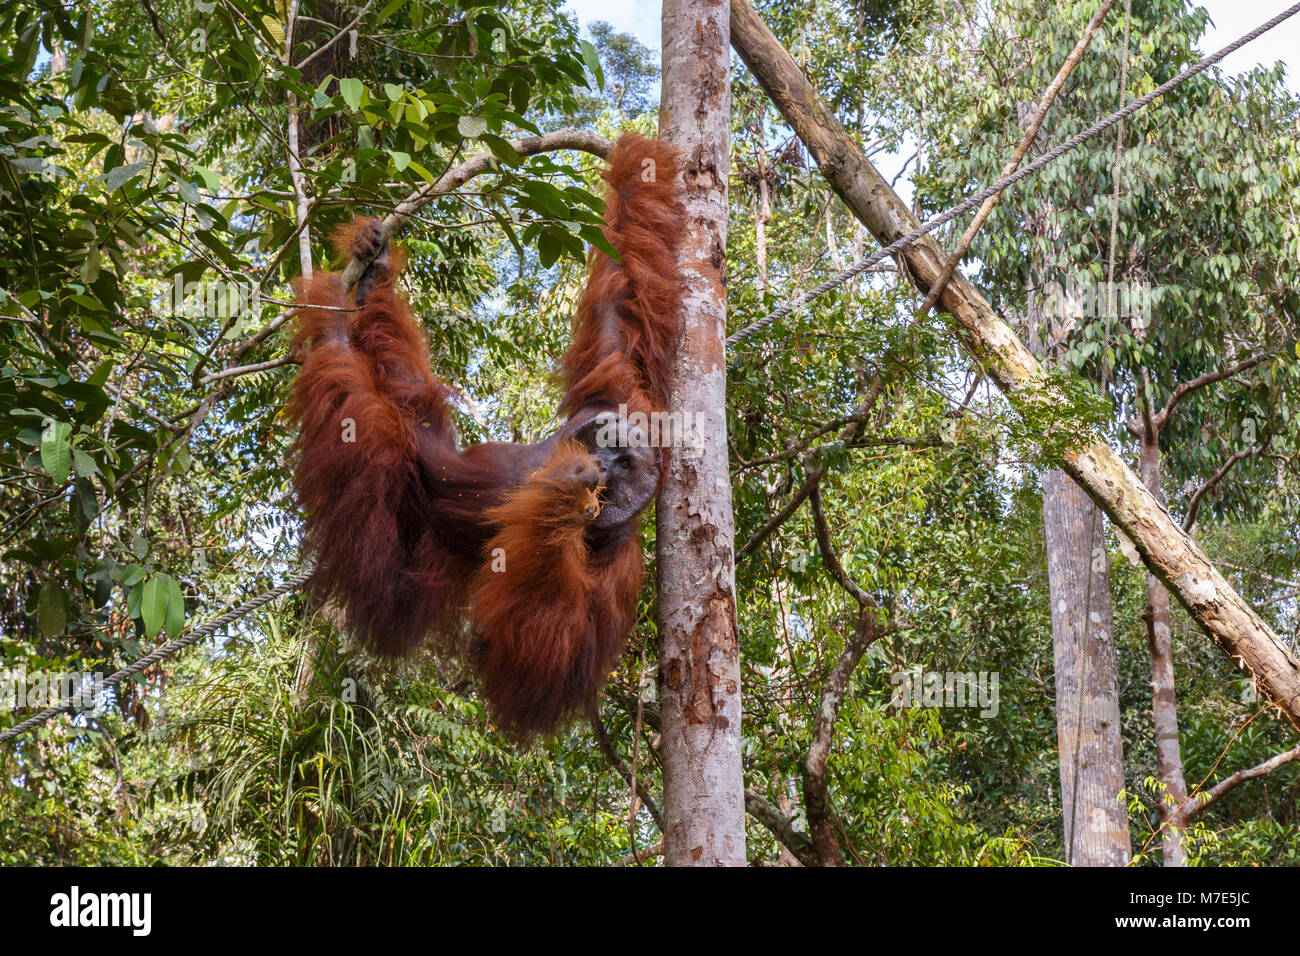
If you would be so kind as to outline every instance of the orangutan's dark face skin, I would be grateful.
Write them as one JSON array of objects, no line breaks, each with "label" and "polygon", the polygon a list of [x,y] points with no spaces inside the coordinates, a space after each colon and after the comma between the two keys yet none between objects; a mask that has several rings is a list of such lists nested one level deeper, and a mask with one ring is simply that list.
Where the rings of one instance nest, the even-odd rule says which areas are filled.
[{"label": "orangutan's dark face skin", "polygon": [[[648,436],[642,427],[619,421],[616,412],[602,412],[582,423],[572,436],[589,449],[598,466],[601,508],[593,523],[597,528],[609,528],[628,522],[647,506],[656,493],[660,475],[660,460],[658,450],[649,446]],[[612,443],[608,439],[616,435],[616,441]]]}]

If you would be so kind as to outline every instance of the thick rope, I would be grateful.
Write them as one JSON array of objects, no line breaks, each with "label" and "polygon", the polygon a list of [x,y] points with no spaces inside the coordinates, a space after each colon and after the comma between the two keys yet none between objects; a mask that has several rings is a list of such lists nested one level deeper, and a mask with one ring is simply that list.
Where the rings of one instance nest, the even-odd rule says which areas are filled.
[{"label": "thick rope", "polygon": [[[1089,656],[1093,646],[1092,599],[1095,574],[1092,564],[1097,546],[1100,510],[1094,502],[1091,509],[1088,549],[1088,566],[1085,593],[1083,631],[1079,638],[1076,654],[1077,689],[1072,767],[1072,790],[1069,833],[1065,861],[1073,866],[1077,834],[1082,729]],[[1101,367],[1101,388],[1103,395],[1109,391],[1112,317],[1116,314],[1114,278],[1121,192],[1123,122],[1117,124],[1112,169],[1112,201],[1107,262],[1107,299]],[[1120,74],[1117,94],[1122,107],[1127,89],[1131,23],[1131,0],[1125,0],[1124,38],[1121,49]]]},{"label": "thick rope", "polygon": [[1213,54],[1207,56],[1175,77],[1051,150],[1036,160],[928,221],[918,228],[854,264],[812,289],[788,301],[764,317],[732,334],[725,341],[726,347],[734,346],[861,273],[960,215],[979,205],[985,200],[1033,174],[1078,146],[1104,132],[1188,80],[1204,71],[1248,43],[1300,12],[1299,2]]},{"label": "thick rope", "polygon": [[[1104,395],[1109,391],[1111,334],[1113,322],[1118,318],[1115,293],[1116,250],[1118,242],[1119,208],[1122,191],[1123,122],[1117,124],[1112,169],[1112,202],[1107,263],[1107,306],[1104,325],[1105,333],[1102,355],[1102,374],[1101,387]],[[1131,16],[1131,0],[1125,0],[1125,17],[1124,42],[1122,47],[1118,96],[1122,107],[1127,87]]]},{"label": "thick rope", "polygon": [[[270,602],[307,581],[311,573],[305,572],[288,579],[279,585],[245,602],[185,635],[160,646],[149,654],[113,674],[92,688],[93,693],[115,686],[127,678],[197,642],[211,635],[225,626]],[[64,712],[81,708],[85,704],[83,691],[78,691],[60,702],[0,733],[0,744],[10,740]]]}]

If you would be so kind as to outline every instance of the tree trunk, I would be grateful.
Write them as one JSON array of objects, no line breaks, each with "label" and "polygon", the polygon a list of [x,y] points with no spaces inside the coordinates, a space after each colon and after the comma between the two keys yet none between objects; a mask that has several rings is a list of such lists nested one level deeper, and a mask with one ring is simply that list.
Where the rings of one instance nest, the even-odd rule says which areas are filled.
[{"label": "tree trunk", "polygon": [[[1125,780],[1109,568],[1102,513],[1077,484],[1060,469],[1050,469],[1040,477],[1053,644],[1063,836],[1066,861],[1076,866],[1121,866],[1132,860],[1127,808],[1118,799]],[[1053,301],[1030,291],[1026,334],[1031,347],[1045,364],[1053,362],[1074,327],[1074,304],[1060,297]],[[1030,233],[1050,250],[1060,242],[1052,205],[1044,205],[1029,224]],[[1036,258],[1031,264],[1034,290],[1048,289],[1059,276],[1059,264]]]},{"label": "tree trunk", "polygon": [[[1095,433],[1061,456],[1057,464],[1074,479],[1133,542],[1150,571],[1175,594],[1189,613],[1226,653],[1250,671],[1264,694],[1300,730],[1300,663],[1110,448]],[[789,125],[795,130],[840,198],[882,243],[892,243],[920,226],[916,219],[842,127],[791,58],[745,0],[731,0],[733,45]],[[1059,400],[1038,362],[1003,319],[959,272],[950,280],[938,304],[954,318],[961,340],[1017,409],[1050,408]],[[917,288],[926,294],[944,269],[948,257],[928,235],[909,244],[896,255],[900,265]]]},{"label": "tree trunk", "polygon": [[[1098,508],[1064,472],[1054,469],[1041,476],[1054,654],[1058,743],[1066,861],[1079,866],[1125,866],[1131,859],[1131,849],[1126,806],[1117,798],[1124,785],[1123,757],[1110,586],[1102,517]],[[1083,690],[1080,698],[1080,664],[1083,668]]]},{"label": "tree trunk", "polygon": [[[1145,612],[1150,660],[1157,775],[1165,790],[1160,796],[1159,812],[1162,825],[1162,855],[1165,866],[1185,866],[1187,860],[1183,829],[1176,815],[1188,798],[1180,750],[1172,646],[1170,594],[1155,576],[1147,574],[1147,607]],[[1153,425],[1144,423],[1140,439],[1140,470],[1145,485],[1157,500],[1161,501],[1158,431]]]},{"label": "tree trunk", "polygon": [[659,679],[664,800],[664,856],[666,865],[743,865],[746,861],[739,654],[734,591],[734,535],[725,412],[725,346],[726,298],[724,278],[728,201],[730,90],[728,7],[720,0],[664,0],[660,136],[682,153],[688,227],[678,263],[686,287],[682,337],[674,358],[670,410],[702,421],[697,449],[671,448],[656,511],[660,658]]}]

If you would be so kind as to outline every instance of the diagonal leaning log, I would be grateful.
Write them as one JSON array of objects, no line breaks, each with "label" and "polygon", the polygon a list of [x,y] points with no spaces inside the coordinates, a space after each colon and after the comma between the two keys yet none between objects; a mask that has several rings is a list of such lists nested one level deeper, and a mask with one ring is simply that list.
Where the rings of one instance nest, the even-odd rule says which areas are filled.
[{"label": "diagonal leaning log", "polygon": [[[1112,449],[1094,433],[1078,447],[1055,461],[1134,543],[1148,569],[1163,582],[1198,623],[1226,653],[1252,673],[1262,693],[1300,730],[1300,664]],[[857,146],[747,0],[731,0],[731,44],[817,162],[824,176],[846,205],[882,244],[893,242],[921,225]],[[959,271],[954,273],[941,297],[940,306],[954,317],[965,345],[1016,408],[1049,407],[1060,400],[1039,363],[1008,325]],[[933,239],[925,235],[899,253],[900,266],[922,294],[927,294],[944,270],[946,255]]]}]

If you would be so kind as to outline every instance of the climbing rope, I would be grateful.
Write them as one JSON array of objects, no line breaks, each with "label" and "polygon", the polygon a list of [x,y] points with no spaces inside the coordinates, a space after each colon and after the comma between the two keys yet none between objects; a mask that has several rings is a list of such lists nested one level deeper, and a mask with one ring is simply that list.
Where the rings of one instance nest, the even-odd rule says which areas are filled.
[{"label": "climbing rope", "polygon": [[[1093,503],[1089,527],[1087,580],[1085,590],[1083,629],[1076,648],[1076,667],[1077,681],[1072,766],[1072,786],[1069,833],[1066,838],[1066,863],[1073,865],[1076,847],[1083,720],[1089,657],[1093,644],[1093,624],[1092,599],[1095,574],[1093,566],[1100,522],[1100,509]],[[1115,315],[1115,271],[1121,189],[1123,126],[1123,122],[1117,123],[1112,168],[1112,198],[1107,261],[1107,303],[1104,321],[1104,336],[1101,364],[1101,391],[1106,394],[1109,388],[1112,319]],[[1122,107],[1127,90],[1131,24],[1131,0],[1125,0],[1124,36],[1121,51],[1118,97]]]},{"label": "climbing rope", "polygon": [[[1117,319],[1114,276],[1116,264],[1116,250],[1118,242],[1119,208],[1122,190],[1123,122],[1116,124],[1115,144],[1112,165],[1112,202],[1107,263],[1107,305],[1104,324],[1105,334],[1103,345],[1101,387],[1104,395],[1109,390],[1111,333],[1113,320]],[[1118,97],[1122,107],[1127,87],[1131,20],[1131,0],[1126,0],[1124,38],[1121,55]]]},{"label": "climbing rope", "polygon": [[926,222],[918,228],[843,270],[809,291],[791,299],[762,318],[730,335],[724,342],[729,347],[734,346],[861,273],[960,215],[979,205],[985,200],[1037,172],[1083,143],[1099,135],[1273,28],[1300,12],[1299,2],[1215,53],[1207,56],[1178,75],[1061,144],[1034,161]]},{"label": "climbing rope", "polygon": [[[309,580],[310,572],[304,572],[290,578],[273,588],[243,603],[213,620],[180,637],[160,646],[152,652],[113,674],[94,687],[94,692],[113,687],[152,664],[172,656],[181,650],[211,635],[226,625],[259,608]],[[85,703],[82,692],[78,691],[54,705],[0,733],[0,743],[4,743],[49,720],[61,713],[83,707]]]}]

